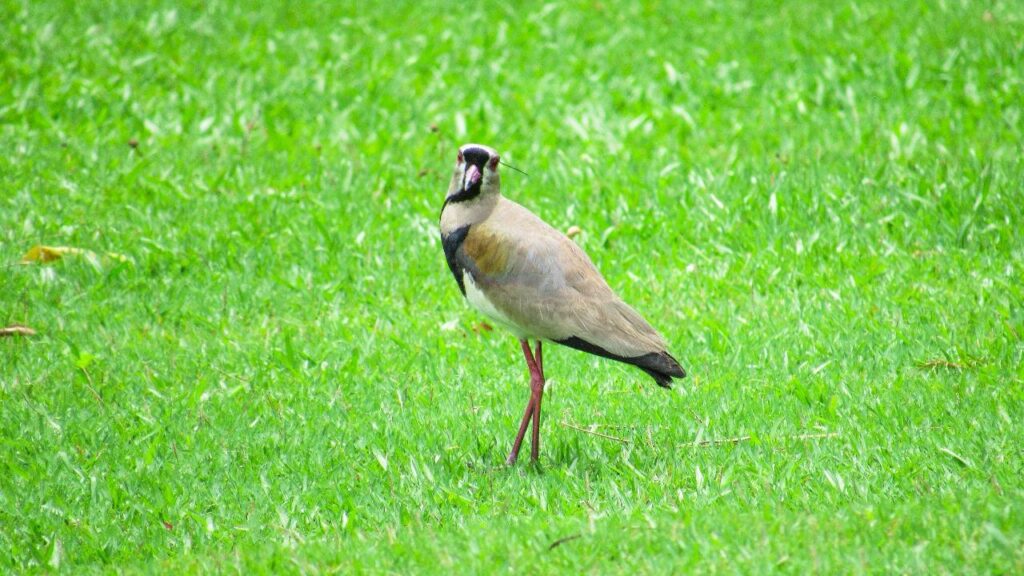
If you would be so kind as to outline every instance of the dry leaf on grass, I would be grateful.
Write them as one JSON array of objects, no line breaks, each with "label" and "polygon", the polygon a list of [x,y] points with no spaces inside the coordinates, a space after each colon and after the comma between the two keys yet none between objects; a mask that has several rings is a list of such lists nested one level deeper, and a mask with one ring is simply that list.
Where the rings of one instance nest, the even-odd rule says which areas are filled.
[{"label": "dry leaf on grass", "polygon": [[[74,247],[60,246],[50,246],[36,245],[29,249],[21,259],[21,264],[42,263],[47,263],[59,260],[67,256],[73,256],[82,257],[87,259],[94,264],[98,263],[98,256],[92,251]],[[121,254],[113,252],[106,252],[105,257],[121,262],[127,262],[128,258]]]},{"label": "dry leaf on grass", "polygon": [[13,324],[6,327],[0,328],[0,337],[25,336],[32,336],[38,334],[35,330],[27,326],[17,324]]},{"label": "dry leaf on grass", "polygon": [[493,326],[485,322],[481,321],[473,325],[472,329],[475,333],[479,334],[493,331]]}]

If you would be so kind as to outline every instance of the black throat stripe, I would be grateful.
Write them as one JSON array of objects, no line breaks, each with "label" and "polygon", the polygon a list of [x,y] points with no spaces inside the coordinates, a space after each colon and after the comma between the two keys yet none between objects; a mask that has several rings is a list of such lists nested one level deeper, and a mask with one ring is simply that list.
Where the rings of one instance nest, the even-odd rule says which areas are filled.
[{"label": "black throat stripe", "polygon": [[471,200],[480,195],[481,191],[482,182],[476,182],[468,188],[466,188],[446,198],[442,207],[442,212],[449,203],[457,203]]}]

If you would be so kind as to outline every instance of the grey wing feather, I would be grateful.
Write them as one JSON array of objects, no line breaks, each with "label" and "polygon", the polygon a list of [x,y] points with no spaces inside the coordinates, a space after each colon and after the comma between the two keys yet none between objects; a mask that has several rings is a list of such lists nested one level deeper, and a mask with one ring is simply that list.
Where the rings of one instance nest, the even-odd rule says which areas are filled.
[{"label": "grey wing feather", "polygon": [[503,312],[528,332],[545,339],[559,341],[575,337],[625,359],[665,351],[666,345],[663,339],[640,315],[613,292],[584,252],[572,241],[517,204],[506,200],[498,208],[504,212],[491,220],[492,231],[506,237],[508,242],[516,246],[510,250],[504,273],[494,276],[486,287],[487,297]]}]

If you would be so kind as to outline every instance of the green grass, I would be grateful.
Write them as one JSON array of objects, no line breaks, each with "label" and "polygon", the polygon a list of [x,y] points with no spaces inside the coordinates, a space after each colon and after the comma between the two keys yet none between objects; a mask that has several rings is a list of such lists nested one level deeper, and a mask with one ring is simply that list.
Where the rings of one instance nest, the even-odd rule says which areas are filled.
[{"label": "green grass", "polygon": [[[40,334],[0,339],[0,571],[528,573],[803,572],[1021,573],[1024,569],[1024,190],[1024,9],[1018,2],[683,2],[445,3],[293,3],[50,2],[0,1],[0,327],[22,322]],[[571,227],[611,284],[662,331],[691,376],[667,393],[641,373],[566,349],[547,347],[548,389],[540,466],[502,466],[528,393],[526,370],[512,336],[473,329],[481,318],[466,307],[444,264],[436,224],[456,146],[469,140],[490,144],[530,176],[505,172],[505,192],[563,230]],[[82,247],[102,256],[23,266],[19,258],[35,244]],[[575,430],[570,424],[618,437],[622,443]]]}]

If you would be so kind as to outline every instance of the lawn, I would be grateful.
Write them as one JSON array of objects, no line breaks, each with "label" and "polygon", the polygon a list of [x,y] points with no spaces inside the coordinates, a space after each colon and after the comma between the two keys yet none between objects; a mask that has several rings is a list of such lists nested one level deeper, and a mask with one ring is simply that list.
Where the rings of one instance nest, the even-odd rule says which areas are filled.
[{"label": "lawn", "polygon": [[[37,334],[0,337],[0,572],[315,573],[1022,573],[1024,567],[1024,6],[1013,1],[813,2],[800,1],[375,3],[0,1],[0,326],[25,325]],[[560,229],[581,228],[577,237],[612,286],[663,333],[690,376],[667,392],[636,370],[551,344],[545,350],[547,384],[540,464],[502,465],[529,393],[518,344],[467,307],[445,264],[436,225],[456,150],[464,142],[488,143],[529,176],[503,168],[503,191]],[[38,244],[82,249],[50,262],[20,262]]]}]

